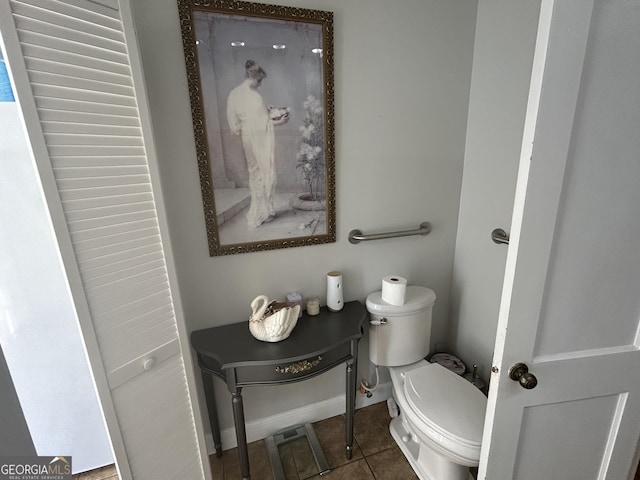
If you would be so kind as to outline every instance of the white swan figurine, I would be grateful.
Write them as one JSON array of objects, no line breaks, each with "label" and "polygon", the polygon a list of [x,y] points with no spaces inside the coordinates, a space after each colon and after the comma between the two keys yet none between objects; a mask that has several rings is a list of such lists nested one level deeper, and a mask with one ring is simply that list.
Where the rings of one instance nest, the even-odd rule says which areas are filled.
[{"label": "white swan figurine", "polygon": [[279,305],[274,302],[269,302],[267,295],[258,295],[251,303],[252,313],[249,320],[249,329],[251,334],[259,340],[267,342],[279,342],[289,337],[297,322],[300,310],[300,305],[296,305],[292,307]]}]

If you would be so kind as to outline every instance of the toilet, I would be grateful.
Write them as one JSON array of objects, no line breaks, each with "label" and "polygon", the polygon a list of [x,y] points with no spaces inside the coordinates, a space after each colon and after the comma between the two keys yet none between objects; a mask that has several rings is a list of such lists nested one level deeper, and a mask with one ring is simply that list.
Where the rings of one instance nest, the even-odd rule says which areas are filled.
[{"label": "toilet", "polygon": [[418,286],[407,286],[404,306],[394,306],[382,300],[381,292],[374,292],[367,297],[366,306],[370,316],[370,360],[374,365],[389,367],[394,397],[401,414],[391,420],[390,432],[409,462],[418,477],[422,480],[471,480],[469,467],[478,466],[487,399],[482,392],[465,379],[437,363],[429,363],[424,358],[429,353],[432,310],[436,297],[433,290]]}]

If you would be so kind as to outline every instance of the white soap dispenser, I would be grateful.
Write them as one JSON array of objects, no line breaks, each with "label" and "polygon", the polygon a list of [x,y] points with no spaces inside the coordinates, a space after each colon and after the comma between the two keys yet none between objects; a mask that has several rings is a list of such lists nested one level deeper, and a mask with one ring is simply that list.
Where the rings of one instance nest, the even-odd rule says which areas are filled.
[{"label": "white soap dispenser", "polygon": [[342,273],[338,271],[332,271],[327,274],[327,307],[330,311],[335,312],[340,311],[343,307]]}]

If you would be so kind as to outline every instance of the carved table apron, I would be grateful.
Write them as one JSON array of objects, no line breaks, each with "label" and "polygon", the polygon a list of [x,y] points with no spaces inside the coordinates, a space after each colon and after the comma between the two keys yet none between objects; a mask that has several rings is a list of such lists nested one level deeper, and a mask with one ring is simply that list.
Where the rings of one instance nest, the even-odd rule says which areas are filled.
[{"label": "carved table apron", "polygon": [[232,404],[242,479],[250,479],[250,475],[242,394],[242,388],[246,386],[283,384],[312,378],[342,363],[346,363],[346,414],[345,437],[347,460],[352,457],[353,431],[353,417],[355,405],[358,343],[363,334],[362,326],[367,314],[365,307],[356,301],[346,303],[340,312],[330,312],[324,306],[318,315],[301,317],[288,339],[277,343],[261,342],[251,335],[248,328],[248,321],[195,331],[191,335],[191,343],[196,352],[201,371],[212,432],[217,456],[223,455],[214,393],[213,374],[225,380],[232,397]]}]

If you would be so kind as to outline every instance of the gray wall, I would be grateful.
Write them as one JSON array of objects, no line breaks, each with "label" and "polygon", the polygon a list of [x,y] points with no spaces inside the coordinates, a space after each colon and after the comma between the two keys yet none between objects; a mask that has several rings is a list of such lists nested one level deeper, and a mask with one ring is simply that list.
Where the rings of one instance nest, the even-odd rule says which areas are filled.
[{"label": "gray wall", "polygon": [[[207,246],[176,0],[136,0],[133,5],[154,126],[164,195],[188,330],[247,320],[250,300],[262,293],[275,298],[294,290],[325,297],[325,273],[331,270],[343,271],[345,300],[364,300],[369,292],[379,290],[382,276],[392,273],[407,277],[411,283],[429,286],[437,293],[431,344],[447,340],[451,282],[462,173],[476,11],[476,3],[468,0],[411,0],[397,1],[293,0],[268,2],[334,11],[337,221],[337,243],[223,257],[209,257]],[[249,421],[343,394],[343,369],[336,369],[312,380],[287,386],[244,389],[245,413]],[[414,237],[370,242],[354,246],[347,242],[347,233],[355,227],[367,232],[412,228],[424,220],[432,222],[433,232],[427,237]],[[218,388],[222,428],[232,425],[228,394]],[[370,374],[365,339],[359,368],[361,376]]]},{"label": "gray wall", "polygon": [[531,69],[540,4],[540,0],[480,0],[478,10],[464,166],[452,289],[450,342],[453,351],[469,365],[478,364],[481,376],[487,380],[493,355],[507,249],[506,245],[497,245],[490,240],[490,232],[496,227],[509,232]]},{"label": "gray wall", "polygon": [[0,456],[29,456],[36,455],[36,451],[29,432],[28,427],[8,368],[5,359],[1,346],[0,347],[0,424],[2,427],[0,430]]}]

